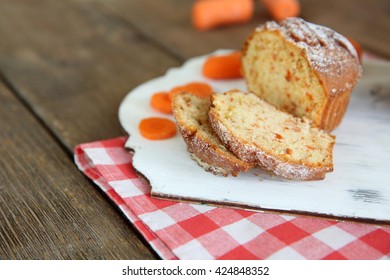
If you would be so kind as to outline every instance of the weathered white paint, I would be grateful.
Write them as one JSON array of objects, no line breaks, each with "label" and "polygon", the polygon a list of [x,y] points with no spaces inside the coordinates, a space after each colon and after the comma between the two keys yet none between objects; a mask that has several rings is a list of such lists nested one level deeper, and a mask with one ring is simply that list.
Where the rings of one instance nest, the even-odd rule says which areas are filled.
[{"label": "weathered white paint", "polygon": [[[390,63],[369,61],[364,64],[364,74],[352,96],[348,111],[340,127],[334,131],[336,142],[334,153],[334,172],[327,174],[323,181],[291,181],[267,174],[259,169],[234,177],[221,177],[206,172],[193,161],[186,150],[186,145],[179,134],[173,138],[161,141],[152,141],[142,138],[138,131],[138,125],[141,119],[153,116],[165,117],[173,120],[172,116],[159,113],[153,110],[149,105],[150,96],[157,91],[168,90],[172,87],[192,81],[204,81],[210,83],[216,91],[224,91],[233,88],[246,89],[244,80],[216,81],[205,79],[201,74],[201,68],[206,56],[190,59],[182,67],[171,69],[163,76],[144,83],[130,92],[122,102],[119,112],[119,119],[124,129],[129,133],[130,137],[126,145],[135,151],[133,162],[135,168],[148,178],[152,187],[152,194],[159,196],[166,196],[197,201],[206,201],[215,204],[225,204],[238,205],[243,208],[250,207],[265,209],[292,211],[302,211],[315,214],[322,214],[340,217],[373,219],[390,222],[390,67]],[[221,49],[218,53],[225,52]]]}]

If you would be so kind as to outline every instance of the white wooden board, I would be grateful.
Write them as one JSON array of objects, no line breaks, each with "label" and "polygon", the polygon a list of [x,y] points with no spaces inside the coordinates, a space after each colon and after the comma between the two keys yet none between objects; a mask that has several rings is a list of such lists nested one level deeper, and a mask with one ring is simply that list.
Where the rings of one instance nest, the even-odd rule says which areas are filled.
[{"label": "white wooden board", "polygon": [[[233,88],[245,89],[244,80],[215,81],[204,78],[201,74],[201,68],[206,56],[192,58],[179,68],[170,69],[165,75],[142,84],[130,92],[123,101],[119,110],[120,123],[130,136],[125,146],[134,150],[133,166],[151,182],[152,195],[184,200],[206,202],[262,210],[266,209],[299,212],[316,215],[328,215],[343,218],[351,218],[375,220],[390,222],[390,66],[388,62],[368,61],[363,65],[364,75],[352,95],[349,107],[342,124],[333,132],[336,136],[336,144],[334,150],[334,172],[327,174],[323,181],[289,181],[276,176],[271,176],[259,169],[255,169],[248,173],[233,177],[216,176],[206,172],[193,161],[186,150],[186,145],[179,134],[169,140],[157,141],[146,140],[139,135],[138,126],[141,119],[154,116],[166,117],[174,120],[172,116],[158,113],[149,106],[149,101],[152,94],[158,91],[167,90],[178,85],[193,81],[204,81],[212,85],[214,91],[223,91]],[[227,51],[221,50],[216,53],[222,53]]]}]

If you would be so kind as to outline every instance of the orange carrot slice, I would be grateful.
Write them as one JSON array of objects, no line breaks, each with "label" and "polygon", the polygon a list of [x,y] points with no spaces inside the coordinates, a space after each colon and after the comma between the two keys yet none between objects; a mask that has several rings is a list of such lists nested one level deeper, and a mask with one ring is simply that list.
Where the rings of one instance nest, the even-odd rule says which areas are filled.
[{"label": "orange carrot slice", "polygon": [[203,76],[213,79],[231,79],[238,78],[242,77],[241,72],[241,52],[237,51],[227,55],[211,56],[207,58],[203,66]]},{"label": "orange carrot slice", "polygon": [[155,117],[150,117],[152,118],[147,118],[142,120],[139,125],[139,131],[142,136],[147,139],[152,140],[161,140],[170,138],[176,135],[176,126],[174,122],[168,119],[161,118]]},{"label": "orange carrot slice", "polygon": [[168,93],[169,92],[158,92],[154,94],[153,94],[150,100],[150,106],[160,112],[167,114],[172,114],[171,98],[170,97]]},{"label": "orange carrot slice", "polygon": [[177,86],[173,88],[169,91],[169,95],[172,101],[174,95],[175,95],[182,92],[186,92],[187,90],[185,86],[186,85],[179,85],[181,86]]},{"label": "orange carrot slice", "polygon": [[263,3],[266,8],[273,18],[278,21],[281,21],[289,17],[294,17],[299,16],[301,9],[300,4],[298,0],[262,0]]},{"label": "orange carrot slice", "polygon": [[225,25],[239,23],[243,23],[248,21],[252,18],[254,11],[254,5],[253,0],[198,0],[193,4],[192,11],[192,18],[193,26],[197,29],[202,31]]},{"label": "orange carrot slice", "polygon": [[169,94],[171,98],[172,99],[175,94],[182,92],[190,92],[200,97],[207,97],[211,95],[212,94],[212,90],[211,86],[206,83],[200,82],[192,82],[190,83],[172,88]]},{"label": "orange carrot slice", "polygon": [[185,85],[187,91],[192,93],[200,97],[207,97],[211,95],[212,94],[212,90],[211,86],[206,83],[200,82],[192,82]]}]

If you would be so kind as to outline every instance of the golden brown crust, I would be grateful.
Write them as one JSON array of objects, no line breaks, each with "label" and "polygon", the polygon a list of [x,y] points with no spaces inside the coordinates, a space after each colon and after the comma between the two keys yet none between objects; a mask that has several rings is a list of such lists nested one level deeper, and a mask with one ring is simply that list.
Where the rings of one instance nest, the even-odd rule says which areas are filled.
[{"label": "golden brown crust", "polygon": [[320,123],[319,127],[325,130],[330,131],[336,128],[341,122],[346,112],[349,103],[350,97],[352,90],[350,90],[336,96],[333,96],[328,99],[325,105],[320,119]]},{"label": "golden brown crust", "polygon": [[[183,115],[183,108],[180,108],[179,99],[188,98],[200,98],[188,93],[183,93],[174,97],[173,104],[173,113],[179,127],[179,130],[193,159],[203,168],[207,171],[217,175],[218,174],[225,176],[231,175],[236,176],[241,172],[246,172],[254,166],[239,159],[229,151],[221,147],[224,145],[221,143],[216,143],[211,130],[207,129],[202,129],[202,127],[197,127],[188,123]],[[206,114],[205,115],[207,119],[208,106],[205,111],[200,110],[198,113]],[[203,126],[210,126],[207,120],[207,123],[203,123]],[[194,115],[191,117],[195,118],[198,116]]]},{"label": "golden brown crust", "polygon": [[195,161],[208,172],[212,172],[214,174],[219,174],[225,176],[231,175],[236,176],[241,172],[245,172],[254,166],[231,156],[226,156],[226,154],[209,142],[207,138],[202,137],[202,135],[194,134],[189,134],[185,128],[180,130],[184,140],[186,142],[188,150]]},{"label": "golden brown crust", "polygon": [[323,105],[323,109],[318,115],[318,119],[312,119],[321,128],[325,130],[330,131],[337,127],[341,121],[346,111],[349,101],[349,97],[361,75],[362,69],[356,51],[352,45],[346,38],[329,28],[307,22],[299,18],[290,18],[286,20],[278,23],[273,21],[268,22],[258,28],[248,37],[243,46],[243,59],[245,59],[249,45],[258,32],[274,32],[294,46],[303,50],[303,54],[309,62],[313,72],[316,74],[327,95],[328,101]]},{"label": "golden brown crust", "polygon": [[[249,143],[247,140],[240,137],[226,125],[224,121],[222,121],[223,116],[219,112],[215,105],[215,99],[217,98],[217,94],[213,94],[211,100],[211,104],[209,112],[209,118],[211,126],[215,132],[228,149],[234,153],[239,158],[251,164],[257,164],[262,168],[289,179],[304,180],[319,180],[324,179],[326,172],[333,172],[332,156],[332,152],[334,144],[334,136],[330,135],[333,140],[326,151],[326,152],[330,157],[330,164],[313,164],[302,161],[292,161],[285,157],[273,154],[273,152],[262,146],[254,143]],[[237,90],[231,90],[223,94],[228,95],[239,93]]]},{"label": "golden brown crust", "polygon": [[272,155],[259,150],[256,155],[260,166],[264,169],[268,171],[273,171],[277,175],[290,179],[307,180],[321,180],[325,178],[325,174],[333,171],[333,166],[316,166],[300,164],[285,162]]}]

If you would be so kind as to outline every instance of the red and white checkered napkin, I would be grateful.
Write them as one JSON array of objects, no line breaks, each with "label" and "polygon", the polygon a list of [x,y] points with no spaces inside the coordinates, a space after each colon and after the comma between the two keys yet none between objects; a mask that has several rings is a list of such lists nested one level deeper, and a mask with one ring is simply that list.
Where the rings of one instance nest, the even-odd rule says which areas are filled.
[{"label": "red and white checkered napkin", "polygon": [[75,149],[75,161],[82,172],[90,178],[114,201],[160,256],[164,259],[390,259],[390,227],[350,222],[341,222],[325,219],[255,212],[160,200],[150,197],[150,186],[142,179],[137,176],[132,166],[132,155],[124,149],[125,137],[79,145]]}]

